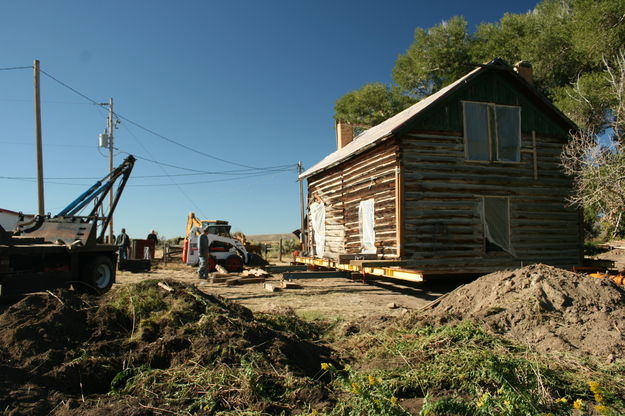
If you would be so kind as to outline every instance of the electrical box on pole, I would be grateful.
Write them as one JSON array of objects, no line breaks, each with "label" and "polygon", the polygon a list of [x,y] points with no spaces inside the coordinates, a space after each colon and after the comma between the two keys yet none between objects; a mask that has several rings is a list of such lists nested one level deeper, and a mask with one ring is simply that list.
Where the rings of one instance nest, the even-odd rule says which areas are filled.
[{"label": "electrical box on pole", "polygon": [[99,136],[98,147],[103,148],[108,148],[109,146],[109,137],[107,133],[101,133]]}]

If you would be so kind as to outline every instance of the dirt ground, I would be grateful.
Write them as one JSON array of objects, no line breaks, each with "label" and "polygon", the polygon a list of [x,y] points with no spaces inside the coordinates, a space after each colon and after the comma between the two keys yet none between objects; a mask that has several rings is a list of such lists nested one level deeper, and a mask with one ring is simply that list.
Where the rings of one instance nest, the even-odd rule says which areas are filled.
[{"label": "dirt ground", "polygon": [[[271,386],[281,391],[282,376],[304,383],[317,376],[322,362],[332,362],[332,351],[327,347],[275,329],[271,325],[256,319],[250,310],[220,297],[204,293],[178,280],[145,280],[137,285],[119,286],[100,298],[65,289],[33,293],[0,311],[0,414],[10,416],[26,415],[87,416],[114,415],[143,416],[159,414],[214,414],[212,408],[234,411],[251,408],[263,414],[277,414],[307,406],[309,402],[324,404],[323,384],[317,383],[312,390],[301,389],[302,396],[285,403],[277,393],[271,402],[253,393],[256,386]],[[178,397],[177,381],[170,379],[177,374],[196,392],[193,397],[207,397],[204,407],[189,401],[184,394]],[[167,375],[161,378],[156,376],[128,384],[144,368],[154,369],[153,375],[167,369]],[[246,380],[246,371],[253,371],[253,377]],[[229,388],[230,379],[237,388]]]},{"label": "dirt ground", "polygon": [[596,278],[536,263],[519,269],[496,272],[482,277],[450,293],[426,311],[426,320],[439,324],[470,319],[481,323],[494,332],[508,337],[527,345],[540,352],[573,353],[596,357],[609,362],[621,357],[621,352],[625,346],[625,324],[625,289],[606,278]]},{"label": "dirt ground", "polygon": [[[116,285],[110,293],[99,298],[64,289],[34,293],[14,304],[0,308],[0,410],[5,415],[40,414],[91,416],[105,414],[148,415],[172,412],[190,404],[175,398],[160,398],[170,390],[165,384],[152,383],[151,401],[134,403],[134,397],[147,397],[140,381],[123,396],[108,396],[104,405],[101,397],[113,386],[119,389],[134,376],[133,369],[145,367],[189,374],[204,368],[222,368],[238,362],[252,352],[267,361],[259,361],[258,378],[276,381],[276,375],[288,369],[289,377],[299,377],[306,395],[292,402],[249,401],[249,391],[240,388],[213,392],[214,405],[226,410],[257,409],[269,414],[296,413],[310,405],[329,406],[325,387],[309,382],[316,379],[321,363],[331,362],[336,353],[327,346],[276,330],[253,312],[292,312],[302,318],[337,322],[338,334],[349,336],[391,326],[398,318],[409,325],[413,320],[435,324],[451,324],[468,319],[479,322],[492,331],[520,342],[540,352],[591,357],[610,363],[620,360],[625,343],[625,288],[610,281],[538,264],[515,270],[498,271],[469,282],[427,284],[385,280],[364,282],[345,278],[309,278],[292,280],[298,286],[269,292],[260,281],[231,286],[198,279],[196,269],[176,262],[167,263],[155,262],[152,271],[145,273],[118,272]],[[623,249],[602,254],[603,259],[622,261]],[[265,282],[279,287],[283,275],[268,275]],[[161,312],[142,316],[143,310]]]},{"label": "dirt ground", "polygon": [[[381,280],[365,282],[341,278],[298,279],[293,281],[300,288],[289,288],[274,292],[265,291],[262,283],[253,283],[231,286],[227,286],[223,283],[211,283],[198,279],[195,268],[177,263],[158,263],[149,273],[118,272],[116,285],[138,282],[147,279],[162,279],[169,278],[196,285],[204,292],[222,296],[249,308],[255,312],[268,312],[278,309],[291,308],[298,316],[308,319],[322,318],[326,320],[357,321],[365,319],[371,321],[404,315],[408,312],[418,310],[454,288],[458,284],[426,284]],[[282,274],[274,274],[267,277],[266,282],[277,286],[282,279]]]}]

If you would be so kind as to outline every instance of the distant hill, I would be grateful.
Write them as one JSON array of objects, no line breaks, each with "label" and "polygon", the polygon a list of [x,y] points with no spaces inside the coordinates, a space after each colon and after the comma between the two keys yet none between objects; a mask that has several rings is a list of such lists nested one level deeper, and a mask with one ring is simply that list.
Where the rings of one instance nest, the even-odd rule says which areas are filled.
[{"label": "distant hill", "polygon": [[259,242],[272,241],[279,241],[280,239],[287,240],[294,239],[298,239],[295,235],[291,233],[283,233],[281,234],[268,234],[250,235],[246,235],[246,239],[249,241]]}]

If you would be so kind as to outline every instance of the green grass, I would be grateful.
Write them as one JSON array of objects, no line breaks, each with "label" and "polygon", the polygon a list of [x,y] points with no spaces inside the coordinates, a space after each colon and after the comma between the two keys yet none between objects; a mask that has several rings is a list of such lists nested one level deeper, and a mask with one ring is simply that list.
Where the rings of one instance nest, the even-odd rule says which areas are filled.
[{"label": "green grass", "polygon": [[401,407],[404,399],[424,398],[420,415],[468,415],[491,416],[546,415],[559,416],[604,415],[613,416],[625,414],[625,362],[603,363],[569,354],[557,356],[536,353],[527,347],[490,333],[477,324],[467,321],[454,325],[430,326],[414,315],[377,332],[345,336],[336,333],[334,325],[325,321],[310,321],[290,311],[279,313],[258,313],[253,316],[239,315],[214,300],[209,301],[191,292],[165,303],[166,294],[149,281],[119,291],[108,310],[128,325],[129,340],[143,339],[146,332],[157,332],[167,326],[181,328],[190,336],[198,334],[212,339],[221,324],[236,332],[243,330],[236,319],[246,319],[296,338],[317,343],[330,342],[337,349],[336,364],[324,363],[315,377],[299,375],[271,360],[276,357],[247,348],[235,348],[236,339],[211,350],[211,357],[197,357],[167,369],[150,368],[145,365],[124,367],[112,382],[111,394],[156,399],[188,414],[241,415],[320,415],[334,416],[387,415],[392,416],[409,414]]},{"label": "green grass", "polygon": [[[464,322],[456,326],[431,327],[416,324],[397,326],[383,332],[367,335],[353,340],[364,352],[357,361],[360,375],[382,380],[382,385],[401,403],[401,398],[426,397],[421,415],[561,415],[584,414],[592,409],[602,414],[610,415],[625,414],[625,409],[622,366],[618,365],[604,366],[569,357],[562,360],[531,352],[526,348],[489,333],[474,323]],[[590,390],[591,385],[603,392],[599,397]],[[358,414],[356,409],[350,414]]]}]

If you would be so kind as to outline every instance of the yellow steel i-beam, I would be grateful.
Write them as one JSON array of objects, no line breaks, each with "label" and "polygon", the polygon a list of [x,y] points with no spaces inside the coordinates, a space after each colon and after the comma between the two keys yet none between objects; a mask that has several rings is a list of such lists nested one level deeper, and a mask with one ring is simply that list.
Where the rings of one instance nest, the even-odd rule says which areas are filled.
[{"label": "yellow steel i-beam", "polygon": [[377,276],[405,280],[415,282],[421,282],[425,280],[422,272],[417,270],[399,268],[385,267],[364,267],[357,265],[339,263],[332,260],[306,257],[298,257],[294,258],[296,262],[306,264],[349,271],[362,273]]}]

